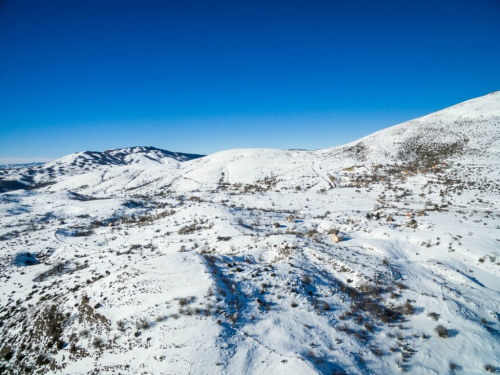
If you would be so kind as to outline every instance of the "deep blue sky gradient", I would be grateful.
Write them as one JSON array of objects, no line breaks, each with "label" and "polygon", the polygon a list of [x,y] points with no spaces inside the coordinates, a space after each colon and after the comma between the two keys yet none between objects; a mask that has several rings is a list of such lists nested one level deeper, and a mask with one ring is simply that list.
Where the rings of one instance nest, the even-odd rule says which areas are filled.
[{"label": "deep blue sky gradient", "polygon": [[375,131],[493,91],[500,90],[500,0],[337,1],[315,0],[293,1],[199,1],[181,0],[147,1],[71,0],[51,1],[0,0],[0,157],[55,158],[81,150],[100,150],[137,145],[150,145],[175,151],[206,153],[237,147],[299,148],[316,149],[343,144]]}]

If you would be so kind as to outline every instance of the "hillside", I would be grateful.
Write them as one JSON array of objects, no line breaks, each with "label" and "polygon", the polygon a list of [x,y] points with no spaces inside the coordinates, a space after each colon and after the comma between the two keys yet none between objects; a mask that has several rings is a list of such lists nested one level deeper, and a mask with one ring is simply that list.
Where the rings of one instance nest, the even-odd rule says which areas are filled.
[{"label": "hillside", "polygon": [[492,161],[496,163],[500,156],[500,93],[498,91],[488,95],[461,103],[451,107],[431,114],[375,133],[345,146],[320,151],[321,155],[338,159],[351,159],[358,162],[377,163],[387,163],[416,162],[431,165],[448,160],[459,160],[463,163],[478,163]]},{"label": "hillside", "polygon": [[173,168],[177,168],[180,163],[202,157],[203,155],[179,153],[167,151],[152,147],[133,147],[109,150],[101,152],[85,151],[69,155],[49,163],[42,164],[0,169],[0,193],[18,189],[35,189],[52,184],[68,176],[77,175],[91,171],[103,171],[107,170],[111,167],[122,166],[129,166],[143,168],[143,169],[157,165],[166,165]]},{"label": "hillside", "polygon": [[316,151],[257,149],[234,149],[206,156],[172,153],[152,148],[137,148],[73,154],[42,166],[5,170],[2,181],[21,181],[27,189],[11,189],[0,194],[0,373],[15,374],[361,374],[441,374],[452,373],[479,374],[500,371],[500,165],[499,142],[500,96],[498,92],[381,131],[345,146]]}]

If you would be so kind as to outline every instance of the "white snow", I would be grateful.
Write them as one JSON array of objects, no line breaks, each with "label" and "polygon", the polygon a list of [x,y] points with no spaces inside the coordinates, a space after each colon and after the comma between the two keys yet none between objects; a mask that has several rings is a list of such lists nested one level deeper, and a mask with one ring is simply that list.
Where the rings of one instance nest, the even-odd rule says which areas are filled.
[{"label": "white snow", "polygon": [[[18,375],[28,368],[40,373],[63,374],[113,373],[150,374],[333,374],[395,374],[404,371],[414,374],[458,373],[477,374],[500,367],[500,167],[499,142],[500,96],[497,92],[382,131],[345,146],[312,152],[263,149],[235,149],[191,160],[191,156],[143,147],[107,151],[77,153],[40,166],[0,170],[0,181],[23,181],[35,190],[9,190],[0,195],[0,310],[1,366]],[[337,228],[346,240],[335,244],[328,231]],[[434,329],[440,324],[449,329],[442,338]]]}]

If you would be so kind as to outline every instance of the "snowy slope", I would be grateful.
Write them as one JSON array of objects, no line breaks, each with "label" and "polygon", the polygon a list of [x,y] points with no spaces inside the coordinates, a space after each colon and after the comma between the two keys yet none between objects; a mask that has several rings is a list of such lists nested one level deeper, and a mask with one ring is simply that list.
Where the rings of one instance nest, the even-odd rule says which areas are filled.
[{"label": "snowy slope", "polygon": [[179,167],[180,163],[202,157],[204,155],[191,154],[172,152],[151,147],[143,147],[141,146],[110,150],[99,152],[88,151],[80,152],[63,157],[52,162],[39,165],[35,165],[23,168],[16,168],[0,170],[0,192],[8,191],[23,188],[37,188],[46,185],[52,184],[68,176],[79,175],[83,173],[100,171],[98,172],[108,171],[111,167],[124,166],[130,166],[136,169],[144,169],[161,165],[174,169]]},{"label": "snowy slope", "polygon": [[423,167],[429,167],[442,162],[459,160],[463,163],[480,163],[497,162],[500,155],[500,91],[479,98],[473,99],[443,110],[378,132],[344,146],[312,152],[304,151],[290,151],[266,149],[239,149],[224,151],[182,165],[182,172],[185,179],[190,179],[191,183],[187,184],[189,189],[198,186],[215,186],[219,181],[249,183],[266,178],[274,178],[295,183],[303,180],[314,181],[311,185],[315,185],[321,188],[329,188],[329,175],[335,175],[343,168],[361,163],[368,165],[393,163],[421,163]]},{"label": "snowy slope", "polygon": [[407,162],[429,158],[433,161],[443,161],[450,158],[470,162],[486,162],[490,160],[497,161],[500,154],[500,91],[488,95],[467,101],[448,108],[408,122],[382,130],[345,146],[319,151],[323,155],[340,159],[351,158],[356,161],[372,163]]},{"label": "snowy slope", "polygon": [[[260,149],[229,150],[193,160],[189,155],[168,153],[150,147],[75,154],[19,174],[7,171],[5,176],[31,177],[31,184],[50,183],[32,190],[13,190],[0,194],[0,369],[6,373],[71,374],[401,374],[491,373],[500,369],[500,158],[498,151],[499,93],[494,93],[373,134],[349,145],[315,152]],[[335,228],[344,240],[337,243],[331,233]]]}]

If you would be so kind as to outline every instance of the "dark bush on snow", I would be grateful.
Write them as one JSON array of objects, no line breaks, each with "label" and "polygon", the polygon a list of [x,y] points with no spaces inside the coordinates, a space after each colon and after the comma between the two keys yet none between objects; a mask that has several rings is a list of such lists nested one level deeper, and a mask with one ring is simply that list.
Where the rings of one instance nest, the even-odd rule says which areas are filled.
[{"label": "dark bush on snow", "polygon": [[436,325],[435,331],[438,335],[440,337],[445,338],[449,337],[450,333],[448,329],[444,326],[442,325],[438,325],[437,327]]}]

